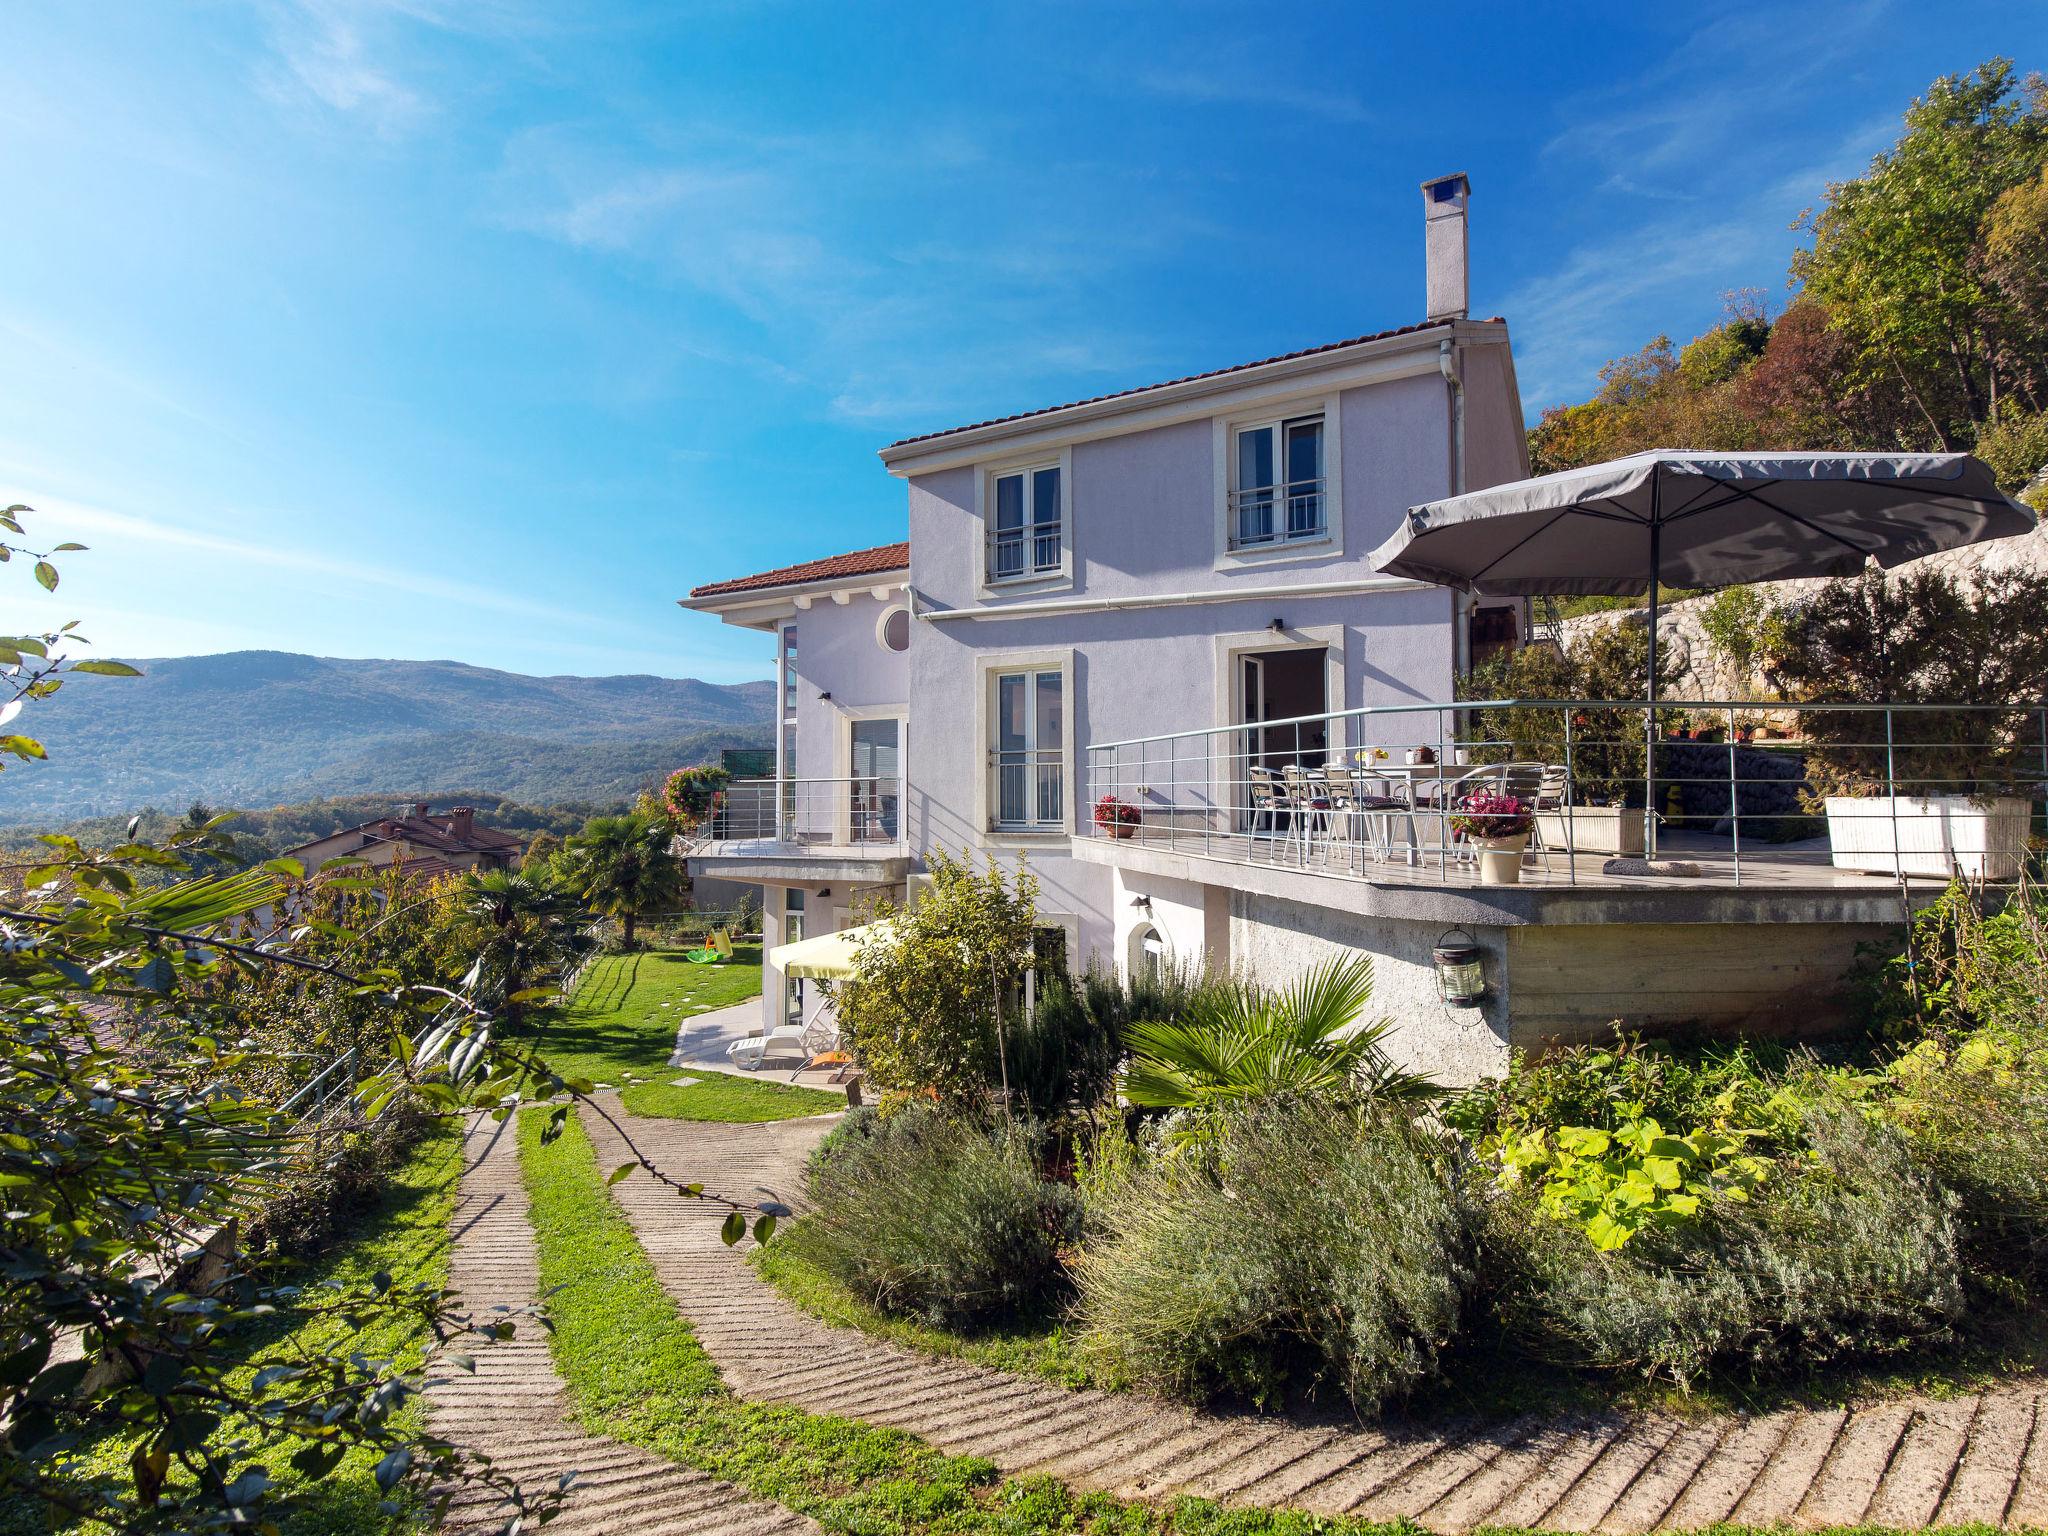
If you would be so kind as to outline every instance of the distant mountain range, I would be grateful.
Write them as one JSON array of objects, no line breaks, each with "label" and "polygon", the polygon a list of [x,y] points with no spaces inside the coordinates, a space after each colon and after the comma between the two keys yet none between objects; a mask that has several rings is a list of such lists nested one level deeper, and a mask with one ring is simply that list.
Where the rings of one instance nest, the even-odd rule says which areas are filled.
[{"label": "distant mountain range", "polygon": [[620,801],[674,767],[714,759],[722,748],[769,745],[773,687],[767,681],[729,685],[645,676],[533,677],[445,661],[356,660],[250,650],[211,656],[131,661],[145,674],[137,680],[74,675],[52,699],[32,703],[10,728],[40,739],[48,761],[8,766],[0,775],[0,825],[38,823],[191,804],[250,807],[366,793],[430,799],[466,792],[498,794],[532,805]]}]

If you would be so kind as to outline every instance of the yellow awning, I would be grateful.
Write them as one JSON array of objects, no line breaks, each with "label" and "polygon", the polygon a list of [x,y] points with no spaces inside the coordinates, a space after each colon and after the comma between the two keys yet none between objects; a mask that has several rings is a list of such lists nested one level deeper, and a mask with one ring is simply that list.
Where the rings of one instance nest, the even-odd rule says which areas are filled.
[{"label": "yellow awning", "polygon": [[823,979],[842,979],[854,973],[855,952],[860,944],[887,938],[887,924],[874,923],[773,947],[768,954],[768,965],[788,977]]}]

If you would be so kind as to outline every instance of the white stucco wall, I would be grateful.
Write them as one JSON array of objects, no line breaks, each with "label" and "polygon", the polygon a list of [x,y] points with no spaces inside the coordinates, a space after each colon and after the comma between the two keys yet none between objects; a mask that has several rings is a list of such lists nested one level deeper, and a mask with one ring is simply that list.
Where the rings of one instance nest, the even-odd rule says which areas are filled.
[{"label": "white stucco wall", "polygon": [[[1228,956],[1209,956],[1206,927],[1209,888],[1195,882],[1132,873],[1112,867],[1112,914],[1114,921],[1114,952],[1119,970],[1126,970],[1135,958],[1134,935],[1148,926],[1156,931],[1175,965],[1200,965],[1209,960],[1227,967]],[[1149,907],[1139,905],[1140,898],[1149,901]]]},{"label": "white stucco wall", "polygon": [[1389,1018],[1394,1026],[1385,1044],[1390,1056],[1403,1066],[1429,1074],[1447,1085],[1461,1086],[1505,1071],[1508,1058],[1508,1002],[1502,930],[1480,928],[1473,935],[1486,956],[1484,967],[1491,992],[1482,1008],[1451,1008],[1439,997],[1431,951],[1444,932],[1440,924],[1371,918],[1248,892],[1233,893],[1231,912],[1231,951],[1238,966],[1267,986],[1283,986],[1313,967],[1362,951],[1373,957],[1375,986],[1372,1014]]}]

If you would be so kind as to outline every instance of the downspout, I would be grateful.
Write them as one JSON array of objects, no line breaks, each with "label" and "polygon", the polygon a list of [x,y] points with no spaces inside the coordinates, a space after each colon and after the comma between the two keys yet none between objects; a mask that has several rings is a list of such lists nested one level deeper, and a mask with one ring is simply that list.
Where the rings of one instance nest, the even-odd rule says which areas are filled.
[{"label": "downspout", "polygon": [[[1454,340],[1448,336],[1439,344],[1439,369],[1448,387],[1450,418],[1450,453],[1449,476],[1452,496],[1462,495],[1466,491],[1465,414],[1465,396]],[[1454,676],[1462,679],[1470,672],[1470,612],[1472,601],[1469,593],[1453,588],[1454,643]]]}]

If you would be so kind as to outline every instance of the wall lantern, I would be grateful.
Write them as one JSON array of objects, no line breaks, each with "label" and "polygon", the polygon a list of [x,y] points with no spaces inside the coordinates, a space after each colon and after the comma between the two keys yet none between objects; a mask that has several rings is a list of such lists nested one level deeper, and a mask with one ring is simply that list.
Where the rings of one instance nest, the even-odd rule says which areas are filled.
[{"label": "wall lantern", "polygon": [[1432,950],[1439,995],[1446,1004],[1456,1007],[1478,1007],[1484,999],[1487,991],[1483,970],[1483,952],[1469,933],[1460,928],[1453,928],[1441,936]]}]

